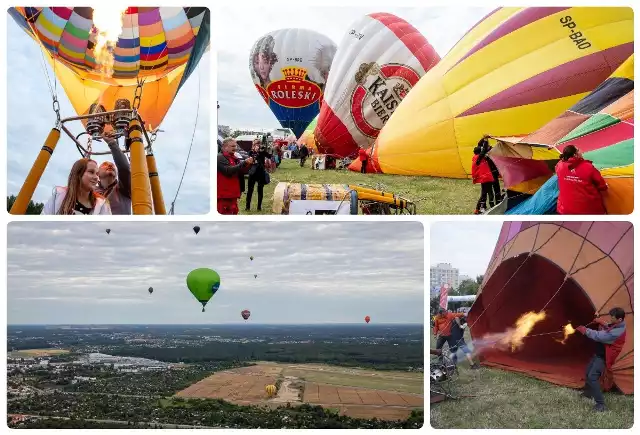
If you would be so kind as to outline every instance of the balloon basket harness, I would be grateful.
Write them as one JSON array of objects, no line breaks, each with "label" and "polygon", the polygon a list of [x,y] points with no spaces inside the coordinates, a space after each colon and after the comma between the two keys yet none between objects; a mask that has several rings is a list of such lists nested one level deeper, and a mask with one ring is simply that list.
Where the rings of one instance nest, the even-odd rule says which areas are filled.
[{"label": "balloon basket harness", "polygon": [[[142,90],[142,81],[136,89],[133,106],[127,99],[117,100],[113,111],[106,111],[102,105],[92,104],[87,115],[77,116],[61,119],[58,100],[54,97],[53,108],[57,118],[56,124],[47,137],[9,213],[16,215],[24,215],[59,140],[61,129],[72,140],[83,158],[89,158],[93,155],[111,155],[111,150],[94,151],[91,146],[96,142],[102,142],[105,129],[109,127],[108,136],[116,140],[124,136],[126,145],[123,152],[129,155],[131,170],[131,189],[132,211],[134,215],[165,215],[166,213],[156,162],[152,149],[158,130],[154,131],[150,137],[144,127],[144,122],[138,111]],[[86,130],[75,136],[65,124],[75,121],[86,121]],[[87,144],[83,145],[78,139],[84,135],[88,135]]]}]

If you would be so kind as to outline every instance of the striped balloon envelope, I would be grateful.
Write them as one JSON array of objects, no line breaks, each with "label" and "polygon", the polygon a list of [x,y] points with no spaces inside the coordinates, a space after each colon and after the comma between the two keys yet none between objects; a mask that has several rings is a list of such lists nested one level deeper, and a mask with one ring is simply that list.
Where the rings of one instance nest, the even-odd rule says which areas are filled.
[{"label": "striped balloon envelope", "polygon": [[496,136],[519,136],[531,133],[563,112],[591,92],[620,66],[633,52],[634,31],[632,7],[545,7],[517,8],[509,7],[496,9],[471,28],[440,62],[424,76],[399,106],[380,134],[370,153],[376,171],[395,174],[464,178],[470,177],[473,149],[484,134]]},{"label": "striped balloon envelope", "polygon": [[368,148],[374,141],[382,128],[408,93],[421,77],[441,59],[424,36],[408,22],[394,15],[386,13],[374,13],[362,17],[350,26],[339,45],[333,63],[325,91],[324,100],[314,135],[319,152],[345,157],[357,154],[359,147]]},{"label": "striped balloon envelope", "polygon": [[311,150],[317,151],[314,132],[317,125],[318,119],[318,115],[309,125],[305,130],[297,142],[297,143],[301,145],[305,145]]},{"label": "striped balloon envelope", "polygon": [[634,58],[632,54],[616,71],[591,93],[561,115],[531,134],[523,137],[496,137],[497,143],[490,152],[490,156],[502,174],[505,187],[516,194],[529,195],[535,194],[533,198],[512,208],[507,203],[508,214],[542,214],[554,207],[558,194],[558,185],[554,170],[563,149],[568,145],[574,145],[582,152],[585,159],[592,161],[608,183],[608,191],[602,195],[607,214],[629,214],[633,213],[634,195]]},{"label": "striped balloon envelope", "polygon": [[[177,93],[196,68],[202,56],[209,49],[210,31],[210,13],[206,7],[131,7],[119,9],[113,6],[88,7],[21,7],[9,8],[9,14],[14,20],[41,48],[76,112],[80,115],[87,114],[94,102],[111,111],[120,98],[133,102],[138,79],[144,79],[142,90],[143,97],[139,109],[148,130],[158,127],[166,114]],[[40,59],[33,59],[34,67]]]}]

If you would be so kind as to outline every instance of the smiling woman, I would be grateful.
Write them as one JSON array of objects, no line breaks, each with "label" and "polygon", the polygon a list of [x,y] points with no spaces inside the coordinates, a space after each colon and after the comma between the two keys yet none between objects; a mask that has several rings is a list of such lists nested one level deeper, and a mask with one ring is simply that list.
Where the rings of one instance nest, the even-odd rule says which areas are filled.
[{"label": "smiling woman", "polygon": [[[175,214],[176,210],[184,210],[184,214],[208,213],[209,186],[194,170],[199,169],[205,174],[209,174],[208,93],[201,89],[202,79],[199,66],[210,46],[210,11],[205,7],[135,7],[121,8],[105,5],[98,7],[13,7],[8,10],[13,19],[9,27],[9,83],[9,112],[21,117],[36,110],[44,114],[36,119],[45,119],[52,102],[55,122],[31,170],[21,165],[9,171],[20,173],[9,177],[10,191],[22,185],[11,205],[11,214],[34,213],[29,207],[30,200],[41,201],[52,191],[40,184],[59,184],[60,168],[69,165],[70,151],[54,152],[63,132],[64,141],[77,149],[83,159],[111,155],[115,163],[95,180],[92,190],[112,206],[103,208],[100,214]],[[46,124],[32,121],[29,133],[15,128],[19,120],[9,117],[9,154],[23,152],[24,143],[39,143],[45,136]],[[175,192],[170,207],[166,207],[159,176],[163,174],[163,187],[169,185]],[[68,208],[46,207],[48,214],[70,214]],[[49,183],[50,171],[44,172],[50,162],[56,171],[57,182]],[[183,183],[189,201],[176,202]],[[207,135],[196,138],[199,117]],[[24,87],[20,85],[29,80],[30,96],[24,100]],[[179,108],[178,119],[169,112],[174,102]],[[198,161],[187,170],[187,164],[192,152]],[[77,116],[64,117],[71,105]],[[29,110],[18,110],[23,101],[28,102]],[[66,93],[58,95],[58,82]],[[42,75],[38,77],[37,63],[42,67]],[[82,205],[92,209],[86,201]]]}]

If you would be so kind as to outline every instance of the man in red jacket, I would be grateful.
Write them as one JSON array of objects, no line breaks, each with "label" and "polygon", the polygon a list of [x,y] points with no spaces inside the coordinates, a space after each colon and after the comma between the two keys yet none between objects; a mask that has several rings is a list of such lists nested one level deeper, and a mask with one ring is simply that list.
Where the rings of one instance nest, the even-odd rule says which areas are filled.
[{"label": "man in red jacket", "polygon": [[237,215],[239,211],[237,202],[241,195],[240,179],[249,169],[253,163],[253,159],[251,156],[243,162],[236,158],[235,153],[237,148],[237,144],[235,140],[231,138],[223,139],[221,150],[217,157],[217,207],[218,213],[225,215]]},{"label": "man in red jacket", "polygon": [[559,194],[557,204],[557,213],[565,215],[594,215],[607,214],[603,202],[602,193],[608,189],[608,185],[600,173],[589,160],[584,159],[579,149],[572,145],[567,145],[561,155],[560,160],[556,166]]},{"label": "man in red jacket", "polygon": [[624,345],[626,338],[626,326],[624,322],[625,312],[622,308],[616,307],[609,311],[611,322],[606,322],[599,317],[594,321],[600,325],[598,330],[589,329],[584,326],[579,326],[576,330],[592,340],[596,342],[596,352],[588,364],[586,372],[586,381],[585,390],[582,395],[595,400],[595,411],[605,411],[604,398],[600,386],[600,379],[602,375],[611,370]]}]

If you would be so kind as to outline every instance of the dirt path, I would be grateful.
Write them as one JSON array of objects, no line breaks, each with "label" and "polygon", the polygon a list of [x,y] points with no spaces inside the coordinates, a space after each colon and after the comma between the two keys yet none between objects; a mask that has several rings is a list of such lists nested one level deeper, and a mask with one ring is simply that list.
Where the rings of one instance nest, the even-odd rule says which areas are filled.
[{"label": "dirt path", "polygon": [[301,398],[299,396],[299,390],[292,385],[295,382],[299,381],[301,382],[299,378],[291,376],[285,376],[282,382],[278,391],[278,395],[269,401],[274,402],[283,403],[290,402],[290,403],[297,402],[301,402]]}]

